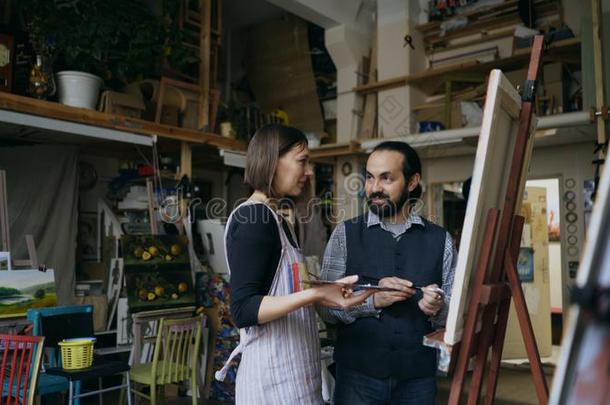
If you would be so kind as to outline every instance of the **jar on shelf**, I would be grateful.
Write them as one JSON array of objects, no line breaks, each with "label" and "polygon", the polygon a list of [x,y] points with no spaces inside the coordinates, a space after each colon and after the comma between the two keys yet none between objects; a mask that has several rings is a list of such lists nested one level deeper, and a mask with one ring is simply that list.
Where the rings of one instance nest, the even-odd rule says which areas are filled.
[{"label": "jar on shelf", "polygon": [[55,95],[56,88],[49,58],[41,54],[36,54],[36,62],[30,71],[28,88],[30,96],[40,99],[45,100],[49,97]]}]

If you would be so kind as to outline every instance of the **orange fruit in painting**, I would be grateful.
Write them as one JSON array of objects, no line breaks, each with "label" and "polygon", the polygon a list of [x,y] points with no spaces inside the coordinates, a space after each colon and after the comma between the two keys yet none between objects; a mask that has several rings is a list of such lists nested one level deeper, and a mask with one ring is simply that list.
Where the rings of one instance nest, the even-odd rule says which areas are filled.
[{"label": "orange fruit in painting", "polygon": [[144,249],[141,247],[137,247],[134,251],[133,253],[135,257],[140,258],[141,258],[144,252]]},{"label": "orange fruit in painting", "polygon": [[173,244],[172,246],[171,244],[170,251],[171,255],[176,256],[180,255],[182,251],[182,247],[181,246],[177,244]]},{"label": "orange fruit in painting", "polygon": [[149,292],[147,296],[148,300],[148,301],[152,301],[156,299],[157,297],[154,292]]},{"label": "orange fruit in painting", "polygon": [[144,289],[140,289],[138,293],[138,297],[142,300],[147,300],[147,291]]},{"label": "orange fruit in painting", "polygon": [[154,293],[158,296],[159,296],[163,295],[165,291],[163,287],[159,286],[156,286],[154,290]]},{"label": "orange fruit in painting", "polygon": [[188,286],[186,282],[182,282],[178,284],[178,291],[182,293],[189,291],[188,290]]},{"label": "orange fruit in painting", "polygon": [[159,252],[157,247],[153,246],[152,246],[148,248],[148,252],[154,257],[158,255]]},{"label": "orange fruit in painting", "polygon": [[171,298],[174,300],[178,299],[179,297],[180,296],[176,293],[172,293],[174,294],[171,294]]},{"label": "orange fruit in painting", "polygon": [[142,254],[142,260],[147,261],[151,259],[152,257],[152,256],[148,251],[144,251]]}]

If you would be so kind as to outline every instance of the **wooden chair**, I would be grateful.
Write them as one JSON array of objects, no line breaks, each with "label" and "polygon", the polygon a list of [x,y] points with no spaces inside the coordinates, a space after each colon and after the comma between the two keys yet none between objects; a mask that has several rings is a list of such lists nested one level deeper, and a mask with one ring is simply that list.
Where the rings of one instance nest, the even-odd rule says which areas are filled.
[{"label": "wooden chair", "polygon": [[158,387],[168,384],[175,384],[189,380],[192,394],[192,404],[197,405],[198,387],[199,355],[201,342],[203,317],[199,316],[182,319],[161,319],[154,349],[152,362],[134,365],[131,370],[130,377],[133,382],[150,386],[150,396],[132,388],[133,394],[149,399],[152,405],[156,405],[157,391]]},{"label": "wooden chair", "polygon": [[37,382],[43,350],[44,341],[44,337],[38,336],[0,335],[0,403],[4,405],[13,405],[22,404],[33,405]]}]

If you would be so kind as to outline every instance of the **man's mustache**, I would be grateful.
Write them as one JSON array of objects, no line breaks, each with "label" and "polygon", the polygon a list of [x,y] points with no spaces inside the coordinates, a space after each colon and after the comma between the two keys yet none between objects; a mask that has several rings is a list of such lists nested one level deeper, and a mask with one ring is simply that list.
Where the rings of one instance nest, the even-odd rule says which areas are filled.
[{"label": "man's mustache", "polygon": [[376,193],[374,193],[369,196],[368,195],[368,200],[377,199],[375,198],[382,199],[390,199],[390,197],[380,192]]}]

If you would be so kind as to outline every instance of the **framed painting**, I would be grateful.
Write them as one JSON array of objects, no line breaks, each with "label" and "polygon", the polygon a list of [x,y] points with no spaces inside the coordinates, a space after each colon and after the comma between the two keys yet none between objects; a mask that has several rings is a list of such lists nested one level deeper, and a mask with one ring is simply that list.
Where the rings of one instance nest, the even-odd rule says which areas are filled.
[{"label": "framed painting", "polygon": [[89,261],[93,261],[97,260],[97,237],[98,233],[97,229],[98,223],[96,212],[80,212],[78,216],[78,230],[77,243],[79,256],[82,260]]},{"label": "framed painting", "polygon": [[519,276],[521,282],[534,282],[534,252],[532,248],[525,247],[521,247],[519,253],[517,264],[517,268]]},{"label": "framed painting", "polygon": [[45,272],[37,270],[15,270],[11,271],[0,271],[0,318],[7,317],[16,317],[25,315],[28,309],[33,308],[38,308],[55,306],[57,302],[55,279],[53,270],[46,270]]},{"label": "framed painting", "polygon": [[128,307],[131,313],[147,310],[154,310],[194,305],[195,301],[195,294],[187,244],[188,240],[185,236],[171,235],[128,235],[121,238],[124,265],[123,270],[127,288]]},{"label": "framed painting", "polygon": [[113,321],[117,311],[117,307],[120,295],[124,285],[124,280],[123,276],[124,268],[124,263],[122,258],[112,258],[110,261],[110,268],[108,272],[108,277],[106,285],[108,308],[107,330],[111,330],[113,326]]}]

